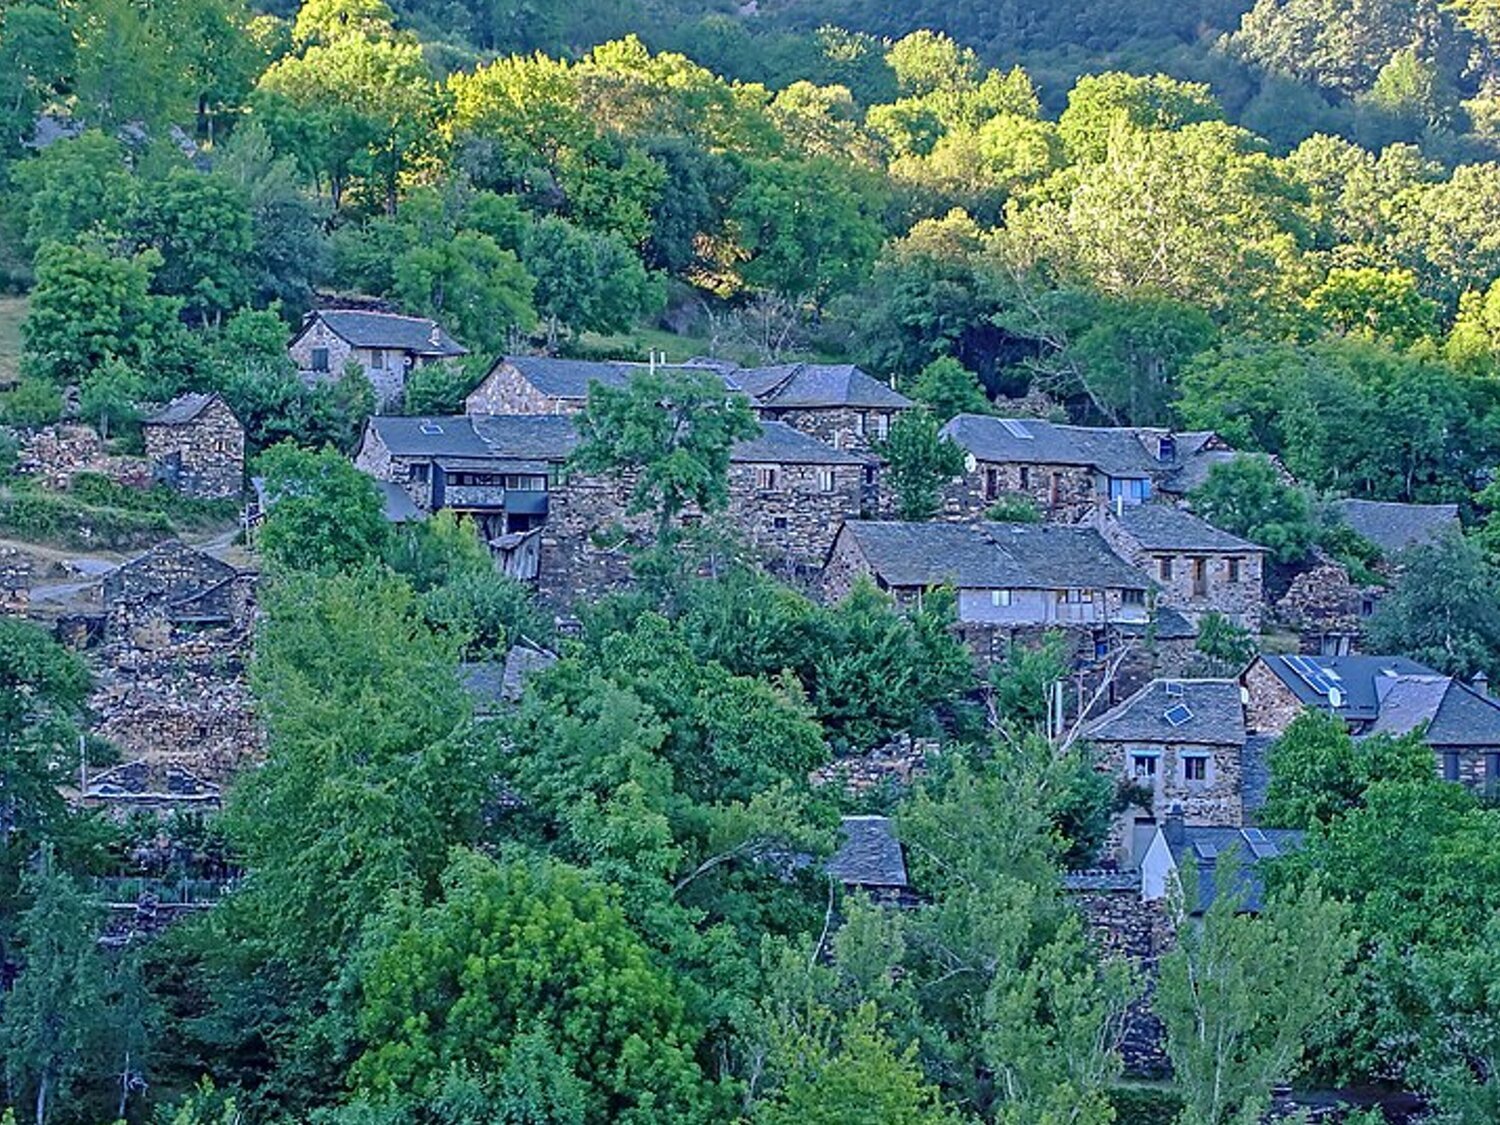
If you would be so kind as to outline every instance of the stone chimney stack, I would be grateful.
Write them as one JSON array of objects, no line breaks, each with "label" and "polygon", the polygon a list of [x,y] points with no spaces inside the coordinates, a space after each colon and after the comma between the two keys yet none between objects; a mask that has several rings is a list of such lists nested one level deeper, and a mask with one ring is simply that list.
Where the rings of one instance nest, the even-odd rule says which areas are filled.
[{"label": "stone chimney stack", "polygon": [[1164,819],[1162,830],[1166,841],[1171,846],[1181,845],[1185,839],[1185,824],[1183,810],[1180,803],[1173,803]]},{"label": "stone chimney stack", "polygon": [[1474,675],[1471,682],[1473,688],[1482,695],[1489,695],[1488,686],[1489,683],[1487,674],[1481,670]]}]

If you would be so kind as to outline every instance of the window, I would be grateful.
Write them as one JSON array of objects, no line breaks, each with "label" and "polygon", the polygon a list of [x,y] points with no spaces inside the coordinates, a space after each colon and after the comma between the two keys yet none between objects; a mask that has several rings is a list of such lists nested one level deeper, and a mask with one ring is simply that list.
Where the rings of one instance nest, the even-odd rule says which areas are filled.
[{"label": "window", "polygon": [[1149,480],[1128,478],[1110,478],[1108,488],[1111,502],[1120,500],[1132,505],[1142,503],[1150,498],[1151,490]]},{"label": "window", "polygon": [[1237,558],[1230,558],[1227,562],[1227,578],[1230,583],[1239,583],[1241,576],[1241,560]]},{"label": "window", "polygon": [[1203,782],[1207,780],[1207,758],[1202,756],[1191,756],[1183,758],[1184,779],[1190,782]]},{"label": "window", "polygon": [[1121,592],[1122,604],[1128,606],[1145,606],[1145,591],[1137,589],[1126,589]]},{"label": "window", "polygon": [[1030,470],[1029,466],[1020,466],[1018,469],[1018,476],[1019,488],[1027,491],[1030,487]]},{"label": "window", "polygon": [[1091,603],[1093,599],[1093,591],[1088,589],[1072,588],[1059,592],[1059,600],[1071,604],[1078,604]]},{"label": "window", "polygon": [[1208,593],[1208,581],[1207,560],[1203,558],[1193,558],[1192,563],[1192,592],[1194,597],[1205,597]]},{"label": "window", "polygon": [[867,486],[876,484],[877,470],[874,465],[867,465],[864,470],[864,481]]},{"label": "window", "polygon": [[1000,492],[999,469],[992,467],[987,467],[984,471],[984,496],[986,500],[993,500],[998,498]]},{"label": "window", "polygon": [[377,370],[383,370],[385,367],[385,353],[383,349],[377,348],[371,348],[370,368]]},{"label": "window", "polygon": [[1363,597],[1361,601],[1360,610],[1360,616],[1367,618],[1373,615],[1375,606],[1374,599],[1370,597]]},{"label": "window", "polygon": [[1173,576],[1173,559],[1170,557],[1162,557],[1158,559],[1158,573],[1160,581],[1170,581]]},{"label": "window", "polygon": [[1443,752],[1442,771],[1444,780],[1451,782],[1460,780],[1459,753],[1452,751]]},{"label": "window", "polygon": [[1062,486],[1062,474],[1059,472],[1053,472],[1050,477],[1049,492],[1049,504],[1055,507],[1060,501]]},{"label": "window", "polygon": [[775,490],[778,486],[778,469],[773,466],[762,466],[757,469],[757,482],[759,490]]},{"label": "window", "polygon": [[312,370],[316,372],[328,372],[330,359],[328,347],[314,347],[311,352],[311,362]]},{"label": "window", "polygon": [[1486,755],[1487,762],[1486,769],[1488,786],[1493,794],[1500,785],[1500,753],[1491,752]]},{"label": "window", "polygon": [[1094,639],[1094,656],[1095,660],[1104,660],[1108,658],[1110,651],[1110,642],[1107,634],[1101,634]]},{"label": "window", "polygon": [[1153,780],[1157,775],[1157,757],[1153,754],[1137,754],[1132,756],[1132,773],[1135,778],[1141,780]]},{"label": "window", "polygon": [[827,493],[835,492],[835,474],[833,469],[829,468],[820,468],[818,471],[818,482],[820,491]]},{"label": "window", "polygon": [[772,525],[774,530],[783,531],[787,529],[788,525],[788,521],[786,517],[774,517]]},{"label": "window", "polygon": [[854,423],[855,433],[860,436],[864,436],[866,432],[866,415],[861,412],[854,413]]},{"label": "window", "polygon": [[888,437],[890,425],[890,415],[886,413],[879,413],[875,415],[875,428],[877,438],[883,440]]},{"label": "window", "polygon": [[992,606],[997,607],[1007,607],[1012,605],[1013,591],[1009,589],[997,589],[991,591],[991,596]]},{"label": "window", "polygon": [[541,475],[519,474],[506,474],[503,479],[505,489],[512,491],[547,491],[547,478]]},{"label": "window", "polygon": [[411,480],[417,483],[426,483],[429,479],[430,466],[424,462],[420,464],[415,464],[411,466],[410,475]]}]

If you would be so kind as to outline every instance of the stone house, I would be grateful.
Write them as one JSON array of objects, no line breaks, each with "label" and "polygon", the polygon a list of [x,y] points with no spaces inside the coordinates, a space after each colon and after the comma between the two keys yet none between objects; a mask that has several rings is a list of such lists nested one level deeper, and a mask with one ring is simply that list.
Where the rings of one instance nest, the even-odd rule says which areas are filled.
[{"label": "stone house", "polygon": [[1119,782],[1133,786],[1150,799],[1123,811],[1112,833],[1120,866],[1135,866],[1167,812],[1179,809],[1188,824],[1211,826],[1239,826],[1244,822],[1242,757],[1247,738],[1238,681],[1229,679],[1155,679],[1084,728],[1084,737],[1094,746],[1094,767]]},{"label": "stone house", "polygon": [[1252,631],[1260,630],[1264,608],[1263,574],[1266,549],[1213,527],[1186,510],[1162,502],[1130,506],[1119,504],[1114,509],[1098,508],[1093,521],[1113,550],[1151,576],[1158,588],[1158,603],[1178,611],[1196,625],[1209,612],[1216,612]]},{"label": "stone house", "polygon": [[906,603],[918,602],[925,592],[947,584],[957,592],[959,631],[981,659],[1001,657],[1013,642],[1056,628],[1080,634],[1080,648],[1092,659],[1104,659],[1123,627],[1148,625],[1148,580],[1111,550],[1095,529],[1052,525],[921,523],[885,521],[848,521],[841,528],[824,565],[821,593],[829,600],[842,599],[862,576]]},{"label": "stone house", "polygon": [[1355,499],[1333,501],[1332,508],[1349,528],[1378,548],[1388,559],[1412,547],[1434,542],[1446,534],[1459,532],[1460,524],[1457,504],[1411,504]]},{"label": "stone house", "polygon": [[[375,417],[368,424],[355,464],[378,480],[401,485],[422,513],[446,508],[472,518],[497,553],[536,549],[535,573],[548,589],[567,597],[621,581],[626,575],[624,546],[650,534],[649,517],[627,515],[630,480],[571,471],[566,464],[579,439],[573,418],[565,413],[546,415],[466,415],[442,418]],[[761,435],[736,444],[730,454],[728,520],[769,563],[796,570],[817,569],[842,521],[860,515],[871,465],[865,458],[831,448],[780,423],[764,423]],[[688,523],[700,517],[691,511],[682,517]]]},{"label": "stone house", "polygon": [[243,489],[245,461],[245,428],[219,394],[191,393],[180,396],[141,422],[146,457],[150,461],[154,478],[183,495],[197,499],[230,499],[239,497]]},{"label": "stone house", "polygon": [[762,420],[778,421],[842,450],[870,452],[888,434],[895,417],[914,407],[913,401],[852,364],[831,365],[799,363],[771,367],[729,370],[726,380],[749,396]]},{"label": "stone house", "polygon": [[1373,614],[1385,589],[1375,585],[1363,586],[1355,582],[1344,565],[1320,553],[1314,564],[1297,575],[1274,607],[1274,616],[1279,623],[1298,634],[1300,652],[1314,656],[1346,656],[1359,651],[1366,622]]},{"label": "stone house", "polygon": [[1489,696],[1482,681],[1471,686],[1404,657],[1371,655],[1329,657],[1260,655],[1240,677],[1246,691],[1246,723],[1251,732],[1275,737],[1283,733],[1295,717],[1311,707],[1340,717],[1355,737],[1383,733],[1400,736],[1425,725],[1424,741],[1433,749],[1437,776],[1489,791],[1500,781],[1500,703]]},{"label": "stone house", "polygon": [[253,611],[254,577],[207,553],[174,539],[163,542],[105,575],[102,581],[103,603],[109,630],[116,635],[153,626],[196,630],[208,627],[240,628],[248,625]]},{"label": "stone house", "polygon": [[288,354],[306,382],[324,382],[339,379],[351,361],[358,365],[374,390],[378,408],[401,402],[408,372],[416,367],[459,358],[469,353],[432,319],[358,310],[326,309],[311,311],[288,346]]},{"label": "stone house", "polygon": [[698,372],[710,371],[723,379],[727,389],[747,395],[761,420],[779,422],[842,451],[869,451],[873,443],[885,437],[895,416],[915,404],[853,365],[794,364],[762,368],[744,368],[707,359],[696,359],[684,364],[666,365],[618,361],[599,362],[545,357],[507,356],[498,360],[478,387],[466,399],[467,414],[571,414],[583,410],[592,383],[614,388],[626,386],[634,375],[649,369]]},{"label": "stone house", "polygon": [[1210,907],[1223,889],[1221,866],[1232,861],[1237,869],[1237,891],[1243,898],[1241,910],[1248,913],[1259,912],[1265,897],[1265,884],[1260,864],[1300,850],[1305,834],[1299,830],[1187,825],[1181,814],[1169,814],[1158,828],[1141,862],[1141,897],[1148,902],[1158,902],[1186,889],[1187,870],[1194,872],[1195,893],[1187,908],[1190,915],[1200,915]]},{"label": "stone house", "polygon": [[981,515],[997,501],[1007,497],[1030,500],[1050,520],[1072,524],[1089,516],[1098,504],[1127,507],[1145,503],[1161,492],[1181,492],[1181,479],[1199,459],[1227,455],[1227,446],[1211,432],[1179,433],[1161,429],[1102,428],[1064,425],[1041,420],[961,414],[948,422],[942,432],[966,452],[966,472],[945,491],[945,513],[966,519]]}]

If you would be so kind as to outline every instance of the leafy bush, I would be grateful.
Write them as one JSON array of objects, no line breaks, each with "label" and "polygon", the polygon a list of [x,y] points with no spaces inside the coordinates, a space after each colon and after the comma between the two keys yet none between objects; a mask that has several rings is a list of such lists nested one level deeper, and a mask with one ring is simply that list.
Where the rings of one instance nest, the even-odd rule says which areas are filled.
[{"label": "leafy bush", "polygon": [[0,397],[0,420],[10,425],[26,427],[46,425],[57,421],[63,409],[63,400],[61,394],[53,384],[46,380],[37,378],[24,379],[12,390]]},{"label": "leafy bush", "polygon": [[1005,523],[1022,523],[1029,524],[1042,522],[1042,514],[1035,502],[1024,496],[1002,496],[985,511],[985,518],[991,521]]},{"label": "leafy bush", "polygon": [[18,538],[54,542],[69,547],[129,550],[149,546],[172,534],[175,529],[171,519],[159,512],[140,512],[105,506],[97,507],[81,503],[69,495],[35,490],[23,490],[0,496],[0,531]]},{"label": "leafy bush", "polygon": [[1170,1089],[1142,1087],[1118,1087],[1108,1091],[1108,1099],[1115,1110],[1115,1125],[1160,1125],[1177,1120],[1183,1109],[1183,1103],[1180,1097]]}]

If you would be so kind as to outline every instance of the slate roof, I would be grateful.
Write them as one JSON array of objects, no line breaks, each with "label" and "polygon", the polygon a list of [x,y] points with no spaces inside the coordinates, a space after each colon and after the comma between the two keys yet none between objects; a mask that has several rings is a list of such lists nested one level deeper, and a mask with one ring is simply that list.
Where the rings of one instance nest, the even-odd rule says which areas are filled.
[{"label": "slate roof", "polygon": [[473,701],[475,714],[480,717],[497,714],[505,705],[518,703],[523,695],[526,680],[536,673],[552,666],[559,659],[554,653],[528,644],[515,644],[507,653],[504,661],[465,662],[459,665],[460,680]]},{"label": "slate roof", "polygon": [[1328,709],[1330,699],[1297,670],[1291,662],[1302,663],[1316,670],[1328,682],[1338,687],[1343,700],[1335,712],[1347,720],[1366,722],[1376,720],[1381,706],[1376,683],[1384,677],[1407,676],[1437,676],[1435,671],[1403,656],[1391,655],[1303,656],[1298,658],[1264,653],[1260,659],[1305,705]]},{"label": "slate roof", "polygon": [[846,816],[841,821],[841,844],[824,866],[830,875],[849,886],[884,888],[904,888],[908,886],[908,876],[901,845],[894,834],[891,819],[879,816]]},{"label": "slate roof", "polygon": [[333,332],[353,346],[404,351],[426,356],[463,356],[469,351],[456,341],[432,319],[358,310],[326,309],[311,312],[304,324],[309,327],[314,319],[319,319]]},{"label": "slate roof", "polygon": [[1154,456],[1155,443],[1169,431],[1063,425],[1036,419],[1005,419],[982,415],[960,414],[947,423],[942,432],[979,460],[994,462],[1068,465],[1094,468],[1114,478],[1155,478],[1177,473],[1189,462],[1199,456],[1213,435],[1205,432],[1175,434],[1175,456],[1166,462]]},{"label": "slate roof", "polygon": [[1231,853],[1238,862],[1238,879],[1244,895],[1243,910],[1257,913],[1263,905],[1265,890],[1263,876],[1258,867],[1262,861],[1275,859],[1299,850],[1302,846],[1305,834],[1301,830],[1182,826],[1180,841],[1167,841],[1174,862],[1181,871],[1190,864],[1196,869],[1198,878],[1197,898],[1193,913],[1201,913],[1212,905],[1220,889],[1218,866]]},{"label": "slate roof", "polygon": [[376,481],[377,485],[382,494],[384,518],[390,523],[404,523],[422,520],[422,515],[405,489],[400,484],[384,481]]},{"label": "slate roof", "polygon": [[1162,503],[1147,503],[1124,508],[1112,518],[1146,550],[1179,550],[1224,553],[1263,553],[1265,548],[1214,527],[1186,510]]},{"label": "slate roof", "polygon": [[1334,502],[1333,506],[1350,528],[1380,549],[1383,554],[1392,555],[1408,548],[1435,540],[1448,531],[1455,531],[1459,528],[1458,508],[1456,504],[1410,504],[1354,499],[1342,499]]},{"label": "slate roof", "polygon": [[1241,798],[1245,812],[1252,815],[1264,807],[1268,796],[1271,778],[1269,759],[1269,753],[1276,740],[1275,736],[1264,734],[1247,735],[1241,755]]},{"label": "slate roof", "polygon": [[[1246,735],[1239,683],[1228,679],[1154,679],[1102,716],[1087,729],[1086,736],[1094,741],[1145,743],[1244,746]],[[1189,718],[1175,726],[1164,716],[1172,709],[1181,706],[1187,710]]]},{"label": "slate roof", "polygon": [[933,586],[947,582],[968,589],[1042,589],[1097,588],[1148,589],[1149,583],[1141,574],[1113,552],[1093,528],[989,523],[972,525],[937,522],[846,521],[843,532],[853,536],[869,566],[888,586],[902,588]]},{"label": "slate roof", "polygon": [[598,382],[609,387],[623,387],[629,383],[630,370],[624,364],[535,356],[506,356],[498,362],[511,365],[542,394],[555,398],[585,400],[591,383]]},{"label": "slate roof", "polygon": [[731,452],[731,461],[739,463],[794,463],[828,465],[863,465],[867,463],[865,458],[835,448],[781,422],[762,421],[760,436],[736,443]]},{"label": "slate roof", "polygon": [[1367,733],[1385,733],[1398,736],[1408,733],[1423,723],[1427,724],[1425,742],[1434,747],[1500,747],[1500,703],[1452,677],[1408,675],[1377,681],[1377,690],[1380,697],[1380,714]]},{"label": "slate roof", "polygon": [[811,408],[848,407],[860,409],[903,410],[916,405],[911,400],[852,364],[832,365],[799,363],[774,367],[731,370],[727,377],[765,408]]},{"label": "slate roof", "polygon": [[158,411],[142,420],[142,425],[161,425],[168,426],[185,424],[194,421],[209,404],[221,397],[216,393],[186,393],[175,398]]},{"label": "slate roof", "polygon": [[520,460],[561,461],[569,455],[578,442],[575,421],[564,415],[456,415],[432,417],[376,416],[369,419],[368,426],[394,456],[421,458],[454,459],[462,458],[485,462],[501,458]]}]

